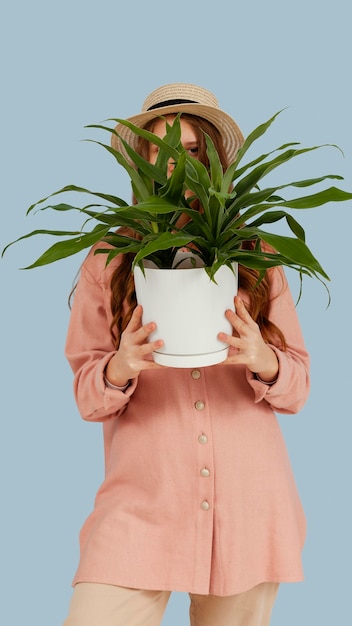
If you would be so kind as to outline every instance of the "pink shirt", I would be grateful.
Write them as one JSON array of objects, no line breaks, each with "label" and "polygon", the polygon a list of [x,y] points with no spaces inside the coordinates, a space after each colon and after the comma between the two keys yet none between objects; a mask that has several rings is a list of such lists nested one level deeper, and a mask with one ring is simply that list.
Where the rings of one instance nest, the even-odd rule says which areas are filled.
[{"label": "pink shirt", "polygon": [[104,383],[104,368],[115,351],[110,334],[110,277],[118,259],[105,268],[106,256],[89,254],[83,265],[74,300],[65,352],[75,374],[74,388],[77,405],[84,420],[103,422],[105,454],[105,478],[97,494],[94,509],[83,526],[80,537],[81,556],[74,582],[98,582],[136,588],[183,591],[201,594],[230,595],[242,592],[263,581],[290,582],[302,580],[301,552],[305,535],[305,520],[283,438],[274,412],[294,414],[303,406],[309,391],[309,362],[292,298],[286,283],[282,292],[282,270],[274,270],[273,292],[282,294],[272,300],[270,316],[285,334],[289,350],[283,352],[274,347],[278,357],[280,369],[277,382],[271,386],[258,381],[246,367],[221,364],[199,369],[180,369],[168,368],[142,373],[125,392],[108,388]]}]

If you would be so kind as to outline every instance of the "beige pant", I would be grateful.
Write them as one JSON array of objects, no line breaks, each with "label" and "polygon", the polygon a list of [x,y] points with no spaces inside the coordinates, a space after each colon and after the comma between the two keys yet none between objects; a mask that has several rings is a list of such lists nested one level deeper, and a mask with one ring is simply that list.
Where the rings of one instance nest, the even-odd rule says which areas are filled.
[{"label": "beige pant", "polygon": [[[89,583],[80,583],[75,586],[70,606],[69,615],[63,626],[160,626],[170,594],[168,591],[144,591],[103,584]],[[250,590],[237,595],[224,597],[190,594],[190,626],[269,626],[271,613],[278,588],[278,584],[272,583],[262,583]]]}]

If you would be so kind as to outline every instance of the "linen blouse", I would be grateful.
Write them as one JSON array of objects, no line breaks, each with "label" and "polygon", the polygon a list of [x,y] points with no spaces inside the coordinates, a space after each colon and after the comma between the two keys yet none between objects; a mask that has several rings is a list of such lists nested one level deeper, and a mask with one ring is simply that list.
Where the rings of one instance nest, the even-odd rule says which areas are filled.
[{"label": "linen blouse", "polygon": [[110,334],[110,281],[112,273],[119,261],[117,256],[107,267],[105,254],[94,255],[91,250],[82,266],[71,313],[65,352],[74,373],[74,390],[77,406],[84,420],[103,423],[105,463],[105,476],[96,496],[94,508],[80,531],[80,560],[73,582],[96,582],[148,590],[168,590],[224,596],[240,593],[262,582],[295,582],[303,579],[301,556],[305,535],[305,519],[282,434],[275,413],[295,414],[302,408],[309,391],[309,361],[292,297],[282,269],[273,269],[270,317],[284,332],[288,347],[285,353],[273,345],[279,362],[279,373],[276,383],[268,385],[258,380],[245,366],[220,364],[202,368],[164,368],[141,372],[125,392],[109,388],[104,381],[104,369],[116,351]]}]

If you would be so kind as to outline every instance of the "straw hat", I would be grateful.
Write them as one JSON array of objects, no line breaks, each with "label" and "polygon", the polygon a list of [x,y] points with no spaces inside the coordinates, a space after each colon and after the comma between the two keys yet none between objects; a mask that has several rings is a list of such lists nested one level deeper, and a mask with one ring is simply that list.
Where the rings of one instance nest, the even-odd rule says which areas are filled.
[{"label": "straw hat", "polygon": [[[180,112],[193,114],[206,119],[214,125],[221,134],[226,152],[230,163],[234,160],[237,152],[244,142],[244,138],[239,128],[233,119],[226,113],[221,110],[216,97],[206,89],[192,84],[175,83],[159,87],[147,97],[142,107],[142,112],[127,119],[135,125],[142,128],[151,120],[157,117]],[[118,124],[115,129],[119,134],[132,148],[136,149],[137,137],[132,131],[122,124]],[[125,154],[122,144],[117,136],[113,133],[111,143],[113,148]]]}]

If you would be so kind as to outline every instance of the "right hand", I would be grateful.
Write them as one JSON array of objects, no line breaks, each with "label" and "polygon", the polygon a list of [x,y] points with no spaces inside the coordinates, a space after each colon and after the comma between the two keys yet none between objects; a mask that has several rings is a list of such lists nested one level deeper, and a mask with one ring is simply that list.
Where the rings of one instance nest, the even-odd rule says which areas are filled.
[{"label": "right hand", "polygon": [[152,322],[142,326],[142,309],[141,305],[137,305],[133,312],[131,319],[121,336],[119,348],[116,353],[109,362],[106,369],[106,376],[108,381],[114,385],[119,386],[124,386],[128,381],[138,377],[141,370],[148,370],[162,367],[154,362],[151,356],[152,352],[159,349],[163,346],[163,341],[159,340],[152,342],[147,342],[148,338],[156,328],[156,324]]}]

